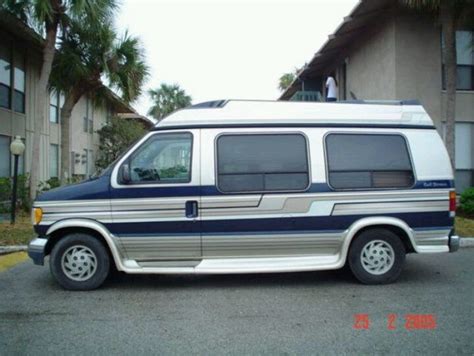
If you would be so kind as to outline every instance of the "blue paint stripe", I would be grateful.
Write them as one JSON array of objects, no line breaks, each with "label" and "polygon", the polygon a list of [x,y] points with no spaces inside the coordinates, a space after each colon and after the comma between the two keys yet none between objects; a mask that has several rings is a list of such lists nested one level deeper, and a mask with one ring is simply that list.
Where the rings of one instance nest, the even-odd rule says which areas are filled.
[{"label": "blue paint stripe", "polygon": [[[110,232],[118,236],[158,236],[162,235],[173,236],[202,233],[206,235],[215,235],[219,234],[238,235],[243,233],[262,234],[271,232],[278,233],[292,233],[296,234],[307,233],[337,233],[345,230],[358,220],[367,217],[379,216],[399,218],[416,231],[451,229],[454,223],[454,218],[450,217],[448,212],[428,212],[426,213],[408,213],[386,214],[353,215],[341,216],[311,217],[283,218],[248,219],[228,220],[206,220],[198,222],[188,221],[149,222],[137,223],[110,223],[104,224]],[[45,236],[50,225],[36,225],[35,230],[38,235]]]},{"label": "blue paint stripe", "polygon": [[[97,179],[81,182],[83,183],[63,187],[51,190],[40,195],[37,199],[38,202],[44,201],[67,200],[84,200],[107,199],[130,199],[160,197],[202,196],[237,195],[220,193],[215,186],[190,186],[168,187],[141,187],[114,189],[110,187],[110,176],[104,176]],[[450,180],[431,180],[429,181],[418,181],[412,189],[450,189],[454,188],[454,181]],[[308,190],[302,193],[326,193],[334,191],[325,183],[313,183]],[[354,192],[366,192],[375,190],[362,189],[360,190],[351,190]],[[277,193],[264,193],[267,194],[281,194],[285,192],[279,192]],[[293,194],[296,192],[288,192],[288,194]],[[243,194],[253,194],[251,193],[240,193]]]},{"label": "blue paint stripe", "polygon": [[381,216],[398,218],[405,222],[409,226],[414,229],[420,228],[424,229],[442,226],[453,226],[454,219],[449,216],[449,212],[428,212],[426,213],[408,213],[386,214],[355,215],[339,216],[313,217],[281,218],[247,219],[225,220],[204,220],[199,223],[191,221],[167,222],[125,223],[120,223],[106,224],[107,228],[114,234],[119,235],[138,235],[149,234],[156,231],[161,234],[176,234],[197,233],[201,230],[203,234],[240,233],[254,233],[273,231],[277,232],[292,231],[296,233],[312,232],[321,231],[325,232],[345,230],[358,220],[367,217]]}]

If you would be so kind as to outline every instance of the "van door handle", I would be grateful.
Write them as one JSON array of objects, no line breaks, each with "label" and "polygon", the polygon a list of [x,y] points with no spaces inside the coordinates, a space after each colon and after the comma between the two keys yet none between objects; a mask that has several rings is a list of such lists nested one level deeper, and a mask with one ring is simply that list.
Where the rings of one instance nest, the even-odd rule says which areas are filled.
[{"label": "van door handle", "polygon": [[185,213],[187,218],[196,218],[198,215],[198,202],[196,201],[186,201],[185,206]]}]

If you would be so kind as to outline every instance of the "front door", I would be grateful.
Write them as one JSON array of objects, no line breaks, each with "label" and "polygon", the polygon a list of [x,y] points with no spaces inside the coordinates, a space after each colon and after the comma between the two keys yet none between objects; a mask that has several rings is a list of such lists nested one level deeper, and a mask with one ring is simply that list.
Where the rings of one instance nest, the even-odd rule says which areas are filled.
[{"label": "front door", "polygon": [[[187,130],[185,131],[167,131],[150,133],[122,160],[112,176],[111,197],[112,222],[108,228],[116,236],[126,258],[139,262],[156,261],[194,260],[201,258],[200,218],[198,213],[200,202],[200,157],[199,153],[200,139],[200,130]],[[123,175],[123,170],[127,170],[127,174]]]}]

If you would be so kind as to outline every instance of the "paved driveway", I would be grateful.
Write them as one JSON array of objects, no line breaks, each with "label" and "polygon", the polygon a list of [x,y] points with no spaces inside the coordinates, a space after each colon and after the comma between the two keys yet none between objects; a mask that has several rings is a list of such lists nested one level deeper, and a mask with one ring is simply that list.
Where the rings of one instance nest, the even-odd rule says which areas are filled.
[{"label": "paved driveway", "polygon": [[[379,353],[411,353],[472,354],[474,350],[474,249],[463,249],[455,254],[408,256],[406,267],[398,283],[386,286],[364,286],[356,283],[349,274],[343,271],[285,274],[212,276],[118,276],[108,281],[102,289],[90,292],[68,292],[61,289],[54,283],[47,268],[34,266],[29,261],[0,274],[0,354],[63,354],[67,351],[73,354],[151,354],[182,354],[187,353],[210,354],[238,354]],[[436,329],[407,330],[405,326],[405,314],[432,314],[436,319]],[[368,314],[370,322],[367,330],[354,330],[354,317],[356,313]],[[387,330],[387,316],[390,312],[396,314],[395,330]]]}]

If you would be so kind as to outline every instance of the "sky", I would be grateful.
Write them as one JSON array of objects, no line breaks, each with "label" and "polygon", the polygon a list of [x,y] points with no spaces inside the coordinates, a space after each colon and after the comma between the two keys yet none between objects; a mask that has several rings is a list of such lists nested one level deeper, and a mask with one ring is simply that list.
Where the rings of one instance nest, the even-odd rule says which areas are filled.
[{"label": "sky", "polygon": [[145,86],[144,94],[132,105],[140,114],[145,115],[152,104],[146,92],[149,88],[157,88],[161,83],[178,84],[192,97],[194,103],[219,99],[277,99],[279,95],[278,80],[281,75],[303,65],[310,60],[358,1],[354,0],[123,0],[116,26],[120,32],[126,31],[140,38],[144,48],[151,75]]}]

